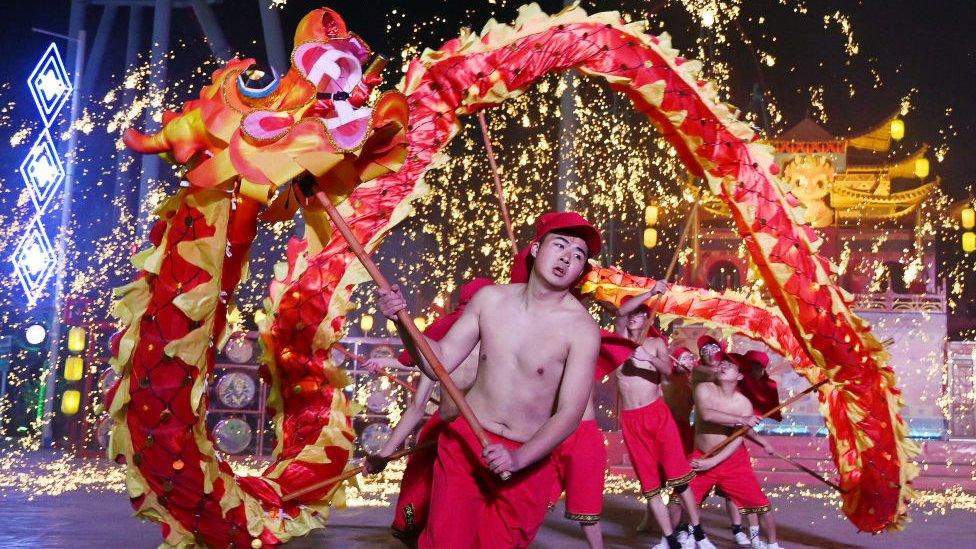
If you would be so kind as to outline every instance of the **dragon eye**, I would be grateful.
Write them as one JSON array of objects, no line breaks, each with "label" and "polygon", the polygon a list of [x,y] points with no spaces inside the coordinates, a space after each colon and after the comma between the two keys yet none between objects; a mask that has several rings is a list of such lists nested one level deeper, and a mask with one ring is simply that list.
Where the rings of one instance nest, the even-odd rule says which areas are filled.
[{"label": "dragon eye", "polygon": [[280,80],[271,69],[263,69],[256,66],[252,66],[240,74],[237,81],[237,86],[240,93],[246,97],[254,99],[259,99],[264,98],[272,94],[278,87]]}]

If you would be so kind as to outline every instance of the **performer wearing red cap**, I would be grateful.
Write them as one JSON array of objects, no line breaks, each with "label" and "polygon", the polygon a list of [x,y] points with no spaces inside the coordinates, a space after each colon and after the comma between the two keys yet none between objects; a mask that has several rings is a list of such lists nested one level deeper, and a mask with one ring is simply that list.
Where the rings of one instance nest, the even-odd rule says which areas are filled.
[{"label": "performer wearing red cap", "polygon": [[[648,328],[653,331],[617,373],[617,379],[621,406],[620,423],[625,444],[647,502],[646,521],[649,514],[655,518],[664,534],[656,549],[700,548],[714,549],[714,545],[705,536],[699,522],[699,512],[686,488],[694,475],[683,450],[678,430],[669,410],[661,396],[662,377],[672,374],[672,362],[664,335],[646,324],[652,321],[645,301],[653,295],[664,291],[664,282],[659,282],[651,291],[624,302],[618,312],[616,327],[618,332],[636,340],[643,336]],[[679,542],[667,509],[661,497],[661,492],[668,487],[674,488],[676,494],[685,504],[692,522],[693,537]]]},{"label": "performer wearing red cap", "polygon": [[[480,341],[479,372],[466,400],[493,442],[483,450],[463,416],[451,422],[438,439],[429,521],[419,540],[419,547],[453,548],[484,547],[525,547],[532,541],[545,516],[554,474],[549,453],[578,427],[589,397],[599,348],[599,328],[583,306],[570,292],[586,271],[588,258],[600,252],[600,232],[576,213],[551,213],[541,216],[536,225],[536,238],[520,256],[512,274],[527,273],[526,282],[484,288],[472,300],[442,341],[427,340],[447,370],[453,371]],[[380,294],[379,307],[390,320],[406,305],[397,287]],[[512,472],[511,478],[503,482],[498,474]]]},{"label": "performer wearing red cap", "polygon": [[[694,389],[696,412],[696,449],[692,455],[692,464],[698,474],[691,482],[691,490],[699,506],[714,486],[720,488],[736,505],[742,514],[758,514],[760,522],[767,535],[770,549],[778,549],[775,526],[767,497],[763,494],[753,471],[749,455],[740,436],[714,456],[705,459],[701,456],[722,442],[748,416],[754,418],[752,403],[736,389],[743,377],[741,371],[746,366],[737,362],[733,357],[722,352],[717,355],[714,381],[698,383]],[[750,429],[747,436],[769,451],[772,447],[761,437]]]},{"label": "performer wearing red cap", "polygon": [[[409,546],[415,546],[418,538],[427,522],[434,465],[437,453],[435,448],[428,448],[409,455],[402,479],[393,522],[391,528],[393,535]],[[405,410],[387,442],[376,455],[368,457],[367,474],[381,473],[387,463],[387,457],[397,451],[403,442],[423,419],[427,404],[436,382],[422,375],[413,399]],[[436,340],[442,339],[463,312],[465,307],[479,290],[494,283],[490,279],[476,278],[460,287],[459,305],[454,311],[434,321],[424,332],[426,336]],[[437,410],[422,427],[417,438],[417,445],[430,441],[436,441],[445,426],[459,415],[457,407],[447,394],[443,393]],[[478,345],[451,374],[452,379],[461,391],[466,391],[472,384],[477,374],[478,364]],[[371,359],[365,363],[366,369],[374,373],[390,366],[386,361],[409,366],[413,364],[409,354],[405,350],[396,361],[392,359]]]}]

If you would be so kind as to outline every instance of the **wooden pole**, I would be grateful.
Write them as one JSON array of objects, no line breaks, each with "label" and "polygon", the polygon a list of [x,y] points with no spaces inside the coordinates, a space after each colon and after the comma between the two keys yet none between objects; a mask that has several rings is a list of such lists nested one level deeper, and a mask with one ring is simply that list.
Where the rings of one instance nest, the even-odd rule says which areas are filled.
[{"label": "wooden pole", "polygon": [[484,111],[479,111],[477,115],[493,177],[496,195],[499,202],[503,221],[512,247],[513,257],[518,255],[518,248],[502,187],[487,125]]},{"label": "wooden pole", "polygon": [[819,473],[801,464],[792,458],[773,450],[770,454],[789,463],[810,475],[841,493],[847,493],[840,486],[827,479]]},{"label": "wooden pole", "polygon": [[[760,416],[760,420],[771,416],[780,410],[791,405],[809,393],[828,383],[829,379],[824,379],[811,386]],[[737,438],[746,434],[752,428],[748,426],[742,426],[717,445],[703,455],[703,458],[708,458],[716,454]]]},{"label": "wooden pole", "polygon": [[[414,323],[413,319],[405,308],[397,312],[397,318],[429,365],[440,382],[442,387],[456,404],[460,413],[469,424],[480,444],[485,447],[490,444],[489,438],[460,391]],[[338,230],[342,235],[350,248],[379,287],[385,291],[391,291],[391,285],[372,260],[327,195],[322,190],[316,190],[315,195]],[[500,475],[504,480],[511,476],[511,472],[505,471]]]},{"label": "wooden pole", "polygon": [[[282,496],[282,502],[287,502],[293,500],[331,485],[337,485],[343,481],[353,477],[365,470],[367,465],[363,464],[345,471],[339,475],[307,486],[290,493]],[[413,453],[433,446],[437,441],[430,440],[411,448],[406,448],[392,454],[387,459],[387,461],[393,461]]]}]

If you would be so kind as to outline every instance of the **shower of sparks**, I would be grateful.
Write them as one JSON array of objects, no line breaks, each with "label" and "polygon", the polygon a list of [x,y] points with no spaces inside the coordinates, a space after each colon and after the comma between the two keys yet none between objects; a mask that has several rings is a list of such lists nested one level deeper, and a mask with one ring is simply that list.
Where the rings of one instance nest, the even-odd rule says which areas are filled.
[{"label": "shower of sparks", "polygon": [[[608,243],[601,259],[634,273],[657,274],[668,264],[692,199],[682,182],[688,177],[675,152],[628,102],[599,83],[573,75],[548,76],[521,96],[487,112],[504,193],[519,242],[527,242],[537,216],[561,203],[580,212],[604,229]],[[76,166],[86,183],[75,195],[67,240],[68,294],[91,300],[81,322],[92,325],[110,318],[111,288],[126,282],[134,273],[128,257],[147,246],[137,236],[137,222],[114,196],[118,170],[131,184],[138,179],[139,159],[125,152],[120,136],[127,127],[143,127],[147,114],[158,122],[162,105],[173,110],[196,92],[216,66],[211,61],[173,79],[165,90],[153,95],[148,64],[131,68],[103,97],[90,99],[77,122],[54,137],[64,143],[72,132],[80,132]],[[509,273],[510,249],[503,227],[483,143],[476,122],[469,118],[446,152],[447,163],[427,175],[430,193],[414,205],[415,213],[388,237],[376,254],[382,269],[404,282],[414,311],[430,320],[430,302],[442,301],[467,279],[482,275],[505,281]],[[786,36],[777,33],[776,19],[789,16],[834,34],[838,49],[869,64],[850,18],[841,12],[819,14],[804,2],[776,0],[759,10],[740,0],[682,0],[678,2],[647,2],[624,16],[629,20],[648,19],[651,31],[693,38],[686,54],[704,61],[707,76],[716,81],[721,98],[733,96],[731,49],[750,47],[761,70],[794,73]],[[42,373],[29,366],[28,350],[13,347],[7,383],[19,400],[0,399],[0,430],[15,434],[0,461],[0,491],[17,490],[40,497],[82,490],[123,492],[124,469],[106,460],[82,460],[66,455],[37,458],[39,422],[14,418],[14,407],[27,407],[33,419]],[[401,41],[383,45],[387,51],[401,51],[402,66],[426,47],[439,45],[430,37],[450,38],[462,25],[477,29],[488,19],[523,2],[487,0],[467,9],[460,21],[435,13],[418,22],[404,10],[391,9],[383,19],[386,30]],[[292,221],[260,226],[249,264],[250,277],[242,282],[231,310],[234,325],[251,330],[272,274],[272,266],[282,260],[288,238],[302,230]],[[868,273],[872,290],[882,290],[889,274],[884,261],[896,260],[905,266],[902,281],[909,288],[928,277],[925,249],[902,249],[893,258],[853,261],[850,248],[842,249],[839,277],[849,272]],[[12,185],[0,185],[0,257],[7,258],[31,219],[28,194]],[[937,189],[922,207],[914,237],[922,243],[959,233],[958,221],[946,214],[953,199]],[[390,504],[403,468],[393,463],[382,475],[363,478],[347,489],[347,504],[354,507]],[[4,98],[12,87],[0,84],[0,127],[9,130],[8,147],[22,151],[37,137],[38,124],[13,118],[14,103]],[[948,508],[976,511],[976,496],[954,489],[920,493],[917,506],[926,514],[945,513]],[[10,333],[21,333],[27,324],[14,277],[0,280],[0,322]],[[877,330],[896,329],[905,339],[941,348],[945,341],[933,341],[925,328],[928,316],[920,314],[876,322]],[[829,120],[824,85],[841,86],[851,98],[861,97],[846,75],[834,81],[791,91],[809,98],[811,112],[821,123]],[[946,281],[950,310],[960,307],[971,261],[934,266]],[[763,90],[765,112],[747,111],[742,116],[756,126],[767,116],[774,136],[796,121],[786,119],[774,90]],[[779,505],[794,499],[823,501],[826,510],[840,507],[836,494],[792,485],[774,490]],[[941,356],[926,357],[902,375],[948,384],[949,366]],[[651,202],[660,206],[659,244],[649,251],[641,246],[643,208]],[[948,121],[936,136],[927,136],[935,163],[944,162],[957,129]],[[175,190],[178,178],[164,167],[160,182],[153,182],[146,202],[156,205]],[[923,396],[947,414],[953,404],[974,407],[976,392]],[[346,327],[357,324],[359,314],[376,314],[369,284],[357,289],[352,299],[361,305]],[[748,299],[773,306],[760,280],[749,273]],[[608,474],[607,493],[635,493],[634,481]],[[882,222],[862,221],[860,229],[880,234],[874,246],[879,252],[889,241]],[[88,203],[116,206],[119,220],[90,217]],[[235,459],[230,462],[239,474],[258,474],[262,462]],[[387,419],[395,425],[407,397],[397,389]],[[922,93],[912,89],[899,106],[905,116]],[[107,162],[94,143],[111,142],[114,154]],[[353,400],[365,404],[370,384],[359,385]],[[875,89],[884,85],[883,75],[868,64]],[[583,2],[590,13],[609,7],[604,2]],[[103,412],[96,405],[83,420],[94,423]],[[270,0],[270,9],[288,10],[287,0]],[[682,265],[692,254],[689,247],[679,251]],[[952,120],[952,106],[945,107],[946,121]],[[52,206],[52,219],[60,215],[60,206]],[[16,175],[2,173],[0,184]],[[88,365],[99,372],[105,365]]]}]

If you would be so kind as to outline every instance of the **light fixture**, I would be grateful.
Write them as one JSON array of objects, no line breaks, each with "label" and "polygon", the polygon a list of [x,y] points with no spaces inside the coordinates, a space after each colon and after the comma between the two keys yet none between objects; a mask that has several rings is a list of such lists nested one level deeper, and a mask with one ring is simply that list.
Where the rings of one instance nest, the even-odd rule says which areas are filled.
[{"label": "light fixture", "polygon": [[47,330],[45,326],[38,323],[34,323],[27,327],[25,331],[25,339],[28,344],[33,345],[37,345],[43,342],[47,334]]},{"label": "light fixture", "polygon": [[77,381],[82,380],[84,368],[84,359],[80,356],[70,356],[65,359],[64,375],[64,379],[68,381]]},{"label": "light fixture", "polygon": [[85,349],[86,337],[86,330],[80,326],[71,326],[68,332],[68,350],[75,353],[80,353]]},{"label": "light fixture", "polygon": [[914,173],[918,178],[923,179],[929,175],[930,164],[928,159],[924,157],[921,157],[915,160],[914,169]]},{"label": "light fixture", "polygon": [[976,232],[968,231],[962,234],[962,247],[963,251],[967,253],[971,253],[976,250]]},{"label": "light fixture", "polygon": [[361,330],[364,334],[368,332],[373,328],[374,322],[373,315],[365,314],[360,317],[359,325]]},{"label": "light fixture", "polygon": [[658,221],[658,217],[659,211],[657,205],[647,205],[645,208],[645,223],[648,227],[652,227],[656,225]]},{"label": "light fixture", "polygon": [[892,120],[890,124],[890,135],[892,139],[896,141],[900,141],[904,137],[905,131],[905,125],[902,119],[897,118]]},{"label": "light fixture", "polygon": [[645,248],[652,248],[656,247],[658,239],[657,230],[654,228],[648,228],[644,230],[643,237],[643,244]]},{"label": "light fixture", "polygon": [[68,390],[63,393],[61,404],[61,412],[65,415],[73,415],[78,412],[80,404],[80,392],[77,390]]},{"label": "light fixture", "polygon": [[388,333],[392,334],[396,333],[396,327],[395,323],[391,320],[387,319],[386,324],[386,329]]},{"label": "light fixture", "polygon": [[970,204],[961,210],[961,224],[964,229],[973,229],[976,225],[976,212]]}]

